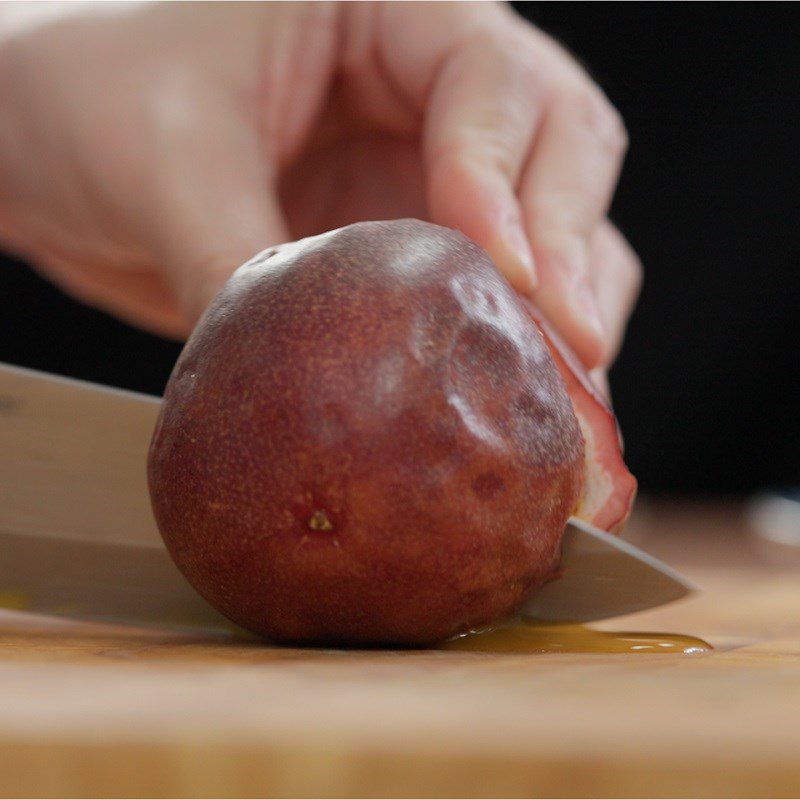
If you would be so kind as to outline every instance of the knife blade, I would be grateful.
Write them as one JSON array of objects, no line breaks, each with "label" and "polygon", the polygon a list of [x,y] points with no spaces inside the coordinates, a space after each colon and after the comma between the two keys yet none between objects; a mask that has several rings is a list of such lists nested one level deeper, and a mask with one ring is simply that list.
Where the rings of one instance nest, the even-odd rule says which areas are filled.
[{"label": "knife blade", "polygon": [[146,458],[160,403],[160,398],[95,385],[90,383],[0,364],[0,530],[108,543],[127,542],[160,545],[162,541],[153,518],[146,481]]},{"label": "knife blade", "polygon": [[667,604],[697,591],[697,587],[674,569],[637,547],[582,520],[573,517],[569,520],[562,539],[562,558],[559,577],[539,589],[523,606],[522,615],[544,621],[589,622],[623,615]]},{"label": "knife blade", "polygon": [[[190,587],[169,558],[152,515],[146,482],[146,458],[161,399],[0,363],[0,606],[82,618],[217,631],[231,629],[233,625],[212,609]],[[523,614],[544,620],[589,621],[625,614],[670,602],[693,592],[694,586],[676,571],[630,544],[573,518],[569,521],[562,544],[562,576],[539,590],[524,606]]]},{"label": "knife blade", "polygon": [[240,632],[234,624],[217,612],[194,591],[176,568],[164,546],[84,541],[25,533],[17,534],[0,531],[0,607],[84,620],[193,631],[209,634]]}]

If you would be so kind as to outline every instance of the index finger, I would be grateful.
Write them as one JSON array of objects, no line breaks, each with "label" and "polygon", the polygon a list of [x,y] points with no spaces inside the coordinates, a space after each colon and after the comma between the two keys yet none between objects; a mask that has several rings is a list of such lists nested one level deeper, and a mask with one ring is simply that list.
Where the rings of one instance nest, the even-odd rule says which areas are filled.
[{"label": "index finger", "polygon": [[609,346],[608,333],[604,328],[590,277],[589,264],[590,239],[608,209],[619,175],[627,141],[620,117],[598,89],[592,87],[587,78],[584,84],[555,84],[529,164],[521,181],[520,194],[527,229],[539,269],[540,280],[536,298],[541,310],[558,328],[588,366],[595,366],[605,359]]}]

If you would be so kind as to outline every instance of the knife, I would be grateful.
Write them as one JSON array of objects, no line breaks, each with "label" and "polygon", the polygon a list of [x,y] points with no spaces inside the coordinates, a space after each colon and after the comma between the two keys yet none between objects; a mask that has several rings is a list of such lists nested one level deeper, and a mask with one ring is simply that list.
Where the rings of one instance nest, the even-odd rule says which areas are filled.
[{"label": "knife", "polygon": [[[227,633],[236,628],[195,593],[171,561],[152,517],[146,480],[146,457],[161,399],[0,363],[0,607],[70,617]],[[696,590],[690,582],[670,567],[630,544],[572,517],[565,530],[562,546],[562,576],[539,590],[523,607],[524,615],[548,621],[590,621],[626,614],[672,602]]]}]

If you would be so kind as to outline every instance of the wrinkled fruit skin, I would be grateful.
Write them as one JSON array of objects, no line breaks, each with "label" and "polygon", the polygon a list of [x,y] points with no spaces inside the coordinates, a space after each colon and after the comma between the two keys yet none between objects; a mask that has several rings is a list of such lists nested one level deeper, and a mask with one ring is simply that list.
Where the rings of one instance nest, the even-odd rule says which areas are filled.
[{"label": "wrinkled fruit skin", "polygon": [[537,326],[483,250],[457,232],[411,219],[355,225],[260,254],[237,271],[194,331],[171,376],[150,450],[149,482],[155,516],[171,555],[188,580],[211,604],[240,625],[277,641],[323,644],[422,644],[436,642],[508,615],[558,568],[561,533],[582,492],[583,442],[571,402]]}]

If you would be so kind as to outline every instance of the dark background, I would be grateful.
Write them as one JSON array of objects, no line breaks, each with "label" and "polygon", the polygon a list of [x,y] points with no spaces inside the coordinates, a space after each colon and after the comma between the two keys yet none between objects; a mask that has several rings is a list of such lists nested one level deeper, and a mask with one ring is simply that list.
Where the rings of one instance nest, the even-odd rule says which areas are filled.
[{"label": "dark background", "polygon": [[[626,119],[632,144],[612,216],[640,253],[646,269],[645,289],[612,379],[617,409],[626,438],[628,463],[644,489],[742,493],[767,485],[800,483],[800,161],[800,31],[792,4],[516,4],[519,11],[564,42],[588,67]],[[0,265],[0,360],[150,392],[161,392],[180,347],[129,328],[98,312],[76,305],[20,264]]]}]

